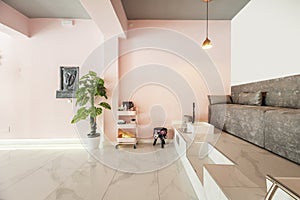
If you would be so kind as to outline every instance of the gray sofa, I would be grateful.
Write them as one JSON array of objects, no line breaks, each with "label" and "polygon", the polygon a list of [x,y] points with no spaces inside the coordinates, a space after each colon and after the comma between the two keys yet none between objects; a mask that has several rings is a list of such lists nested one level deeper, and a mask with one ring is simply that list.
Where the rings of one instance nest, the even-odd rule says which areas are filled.
[{"label": "gray sofa", "polygon": [[287,77],[252,83],[234,86],[231,89],[231,95],[224,96],[220,95],[209,95],[209,122],[218,128],[277,154],[288,159],[300,164],[300,75],[296,75]]}]

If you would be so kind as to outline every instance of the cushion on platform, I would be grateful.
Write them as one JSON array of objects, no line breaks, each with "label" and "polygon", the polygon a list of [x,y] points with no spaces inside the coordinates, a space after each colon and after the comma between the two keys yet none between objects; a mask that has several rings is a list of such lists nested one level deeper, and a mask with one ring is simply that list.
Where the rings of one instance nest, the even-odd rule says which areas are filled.
[{"label": "cushion on platform", "polygon": [[238,100],[239,104],[250,105],[256,105],[261,106],[262,104],[262,92],[258,91],[260,92],[243,92],[239,94]]},{"label": "cushion on platform", "polygon": [[219,104],[232,104],[232,101],[230,95],[208,95],[208,97],[210,105]]}]

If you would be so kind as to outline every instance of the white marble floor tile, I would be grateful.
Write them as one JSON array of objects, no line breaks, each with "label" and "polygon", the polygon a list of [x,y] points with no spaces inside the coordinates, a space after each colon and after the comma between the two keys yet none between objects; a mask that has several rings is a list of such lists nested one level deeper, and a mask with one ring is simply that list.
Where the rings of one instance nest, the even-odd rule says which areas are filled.
[{"label": "white marble floor tile", "polygon": [[[2,162],[1,161],[0,166],[2,166],[6,164],[17,164],[21,162],[27,161],[29,159],[38,159],[47,158],[52,155],[55,154],[61,153],[65,150],[42,150],[44,151],[38,150],[12,150],[6,151],[5,149],[4,153],[5,152],[0,158],[3,161],[8,161],[6,162]],[[0,150],[0,152],[3,152],[3,150]]]},{"label": "white marble floor tile", "polygon": [[102,199],[110,183],[116,172],[116,171],[111,169],[96,161],[86,163],[83,167],[82,167],[74,172],[68,179],[51,193],[45,200],[98,200]]},{"label": "white marble floor tile", "polygon": [[166,200],[183,199],[196,200],[197,198],[192,186],[180,161],[181,160],[177,160],[171,165],[158,171],[158,180],[159,190],[160,200]]},{"label": "white marble floor tile", "polygon": [[34,150],[26,150],[22,151],[18,150],[13,150],[1,158],[0,171],[0,191],[4,190],[21,179],[29,175],[45,164],[50,160],[54,159],[61,155],[64,152],[60,150],[47,151],[49,150],[44,151]]},{"label": "white marble floor tile", "polygon": [[145,173],[157,170],[171,164],[174,160],[179,159],[175,149],[174,144],[166,144],[165,148],[163,149],[158,146],[154,146],[150,143],[146,144],[138,144],[138,148],[134,149],[128,145],[126,146],[121,145],[120,149],[115,149],[113,145],[109,145],[102,149],[93,152],[93,153],[97,159],[104,163],[108,166],[119,171],[131,173]]},{"label": "white marble floor tile", "polygon": [[138,149],[134,152],[127,151],[123,149],[117,149],[110,147],[112,148],[107,148],[94,153],[95,157],[103,163],[108,166],[119,171],[127,172],[132,173],[139,173],[152,171],[157,168],[156,167],[157,160],[153,153],[139,153]]},{"label": "white marble floor tile", "polygon": [[11,150],[0,150],[0,160],[1,160],[11,153]]},{"label": "white marble floor tile", "polygon": [[157,177],[156,173],[153,172],[151,173],[133,174],[127,173],[117,172],[106,193],[103,199],[104,200],[128,200],[142,200],[140,199],[147,200],[159,200],[159,194],[158,190]]},{"label": "white marble floor tile", "polygon": [[83,150],[74,150],[70,151],[67,151],[63,154],[55,159],[50,161],[46,164],[35,171],[31,174],[25,177],[1,192],[0,197],[1,198],[9,200],[27,199],[34,200],[40,200],[46,198],[49,194],[52,191],[64,181],[77,169],[87,160],[87,153]]}]

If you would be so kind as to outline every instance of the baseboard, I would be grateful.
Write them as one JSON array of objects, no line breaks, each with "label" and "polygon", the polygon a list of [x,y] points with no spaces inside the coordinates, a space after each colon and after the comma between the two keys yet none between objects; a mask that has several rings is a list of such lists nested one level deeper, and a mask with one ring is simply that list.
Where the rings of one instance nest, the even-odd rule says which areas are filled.
[{"label": "baseboard", "polygon": [[[82,142],[80,138],[64,138],[60,139],[0,139],[0,150],[8,150],[27,149],[80,149],[84,148],[82,144]],[[139,138],[138,141],[140,143],[152,144],[153,142],[153,138]],[[173,143],[173,139],[166,139],[166,143]],[[160,143],[160,141],[157,142]]]},{"label": "baseboard", "polygon": [[0,148],[1,150],[24,149],[79,149],[83,148],[81,141],[79,138],[63,138],[61,139],[0,139]]}]

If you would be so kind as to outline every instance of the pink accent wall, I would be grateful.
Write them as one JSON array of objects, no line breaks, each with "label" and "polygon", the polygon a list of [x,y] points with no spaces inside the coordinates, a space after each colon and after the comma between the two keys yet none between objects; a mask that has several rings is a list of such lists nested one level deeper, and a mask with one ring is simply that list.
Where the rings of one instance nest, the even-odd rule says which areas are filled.
[{"label": "pink accent wall", "polygon": [[[121,54],[119,59],[120,93],[119,103],[125,100],[130,100],[134,101],[139,110],[140,137],[144,138],[148,138],[152,137],[153,126],[164,126],[170,128],[173,120],[181,120],[184,114],[192,115],[192,102],[196,102],[196,120],[207,121],[208,102],[207,97],[208,94],[219,94],[230,93],[230,21],[209,21],[209,37],[214,45],[212,49],[206,50],[205,52],[201,49],[201,45],[205,38],[205,21],[172,21],[142,20],[140,21],[128,21],[129,32],[126,39],[122,39],[120,43],[120,50]],[[172,48],[179,49],[186,49],[191,56],[205,58],[195,63],[200,66],[196,66],[185,57],[176,53]],[[199,46],[199,55],[188,44],[181,40],[179,35],[183,35],[188,40]],[[159,46],[165,43],[166,49],[160,48],[152,48],[151,45],[155,46]],[[221,89],[217,83],[218,78],[216,74],[220,75]],[[170,31],[169,38],[164,35],[164,30]],[[216,72],[215,74],[209,74],[209,67]],[[155,76],[160,77],[160,79],[155,79]],[[180,40],[176,40],[177,35]]]},{"label": "pink accent wall", "polygon": [[[4,94],[0,101],[0,138],[68,138],[77,137],[74,126],[69,123],[73,115],[72,105],[65,100],[55,98],[55,92],[59,87],[59,66],[81,66],[92,51],[102,43],[104,38],[97,25],[92,20],[75,20],[74,27],[62,27],[60,19],[30,19],[30,27],[32,38],[28,39],[10,37],[0,33],[0,52],[1,58],[0,63],[0,89]],[[158,126],[163,122],[168,128],[172,121],[181,119],[182,115],[192,113],[183,113],[182,110],[191,110],[191,102],[195,100],[197,120],[207,120],[207,96],[209,92],[204,79],[189,62],[169,52],[157,51],[149,49],[142,49],[122,56],[114,62],[104,74],[111,94],[121,86],[119,103],[128,97],[126,87],[136,83],[132,81],[123,84],[122,79],[134,69],[143,66],[162,65],[161,69],[155,67],[155,73],[160,74],[164,73],[163,69],[176,72],[186,81],[192,93],[199,94],[194,98],[188,93],[182,93],[188,103],[181,102],[176,91],[164,86],[155,84],[138,85],[129,95],[129,99],[133,100],[140,109],[141,137],[150,137],[152,126]],[[218,93],[229,93],[230,89],[230,21],[211,21],[210,26],[210,38],[215,46],[207,51],[208,56],[219,72],[224,90]],[[172,30],[186,36],[200,45],[204,39],[205,25],[203,21],[129,21],[129,28],[157,27]],[[128,39],[123,39],[115,43],[116,49],[112,49],[117,59],[118,52],[145,40],[151,41],[162,36],[146,31],[136,35],[129,35]],[[105,124],[104,129],[107,136],[113,141],[116,135],[115,117],[113,112],[107,111],[105,115]],[[138,72],[136,80],[150,76],[146,73]],[[115,110],[117,102],[113,102],[117,99],[110,99]],[[176,78],[172,81],[176,84],[178,80]],[[210,77],[211,82],[216,77]],[[218,91],[212,87],[211,91]],[[158,106],[157,99],[161,99]],[[118,76],[120,82],[118,86]]]},{"label": "pink accent wall", "polygon": [[[68,138],[77,137],[74,126],[70,124],[73,114],[72,104],[68,103],[67,99],[55,99],[55,92],[59,87],[59,66],[81,66],[90,53],[103,41],[103,36],[92,20],[74,20],[75,23],[73,27],[62,27],[60,19],[30,19],[30,28],[32,37],[27,39],[21,38],[10,37],[0,32],[0,53],[1,57],[0,64],[0,89],[1,93],[0,104],[0,138],[19,138]],[[7,131],[10,126],[10,132]]]},{"label": "pink accent wall", "polygon": [[[217,67],[219,71],[222,75],[222,79],[226,88],[226,93],[230,93],[231,75],[230,71],[231,59],[231,21],[227,20],[209,20],[209,36],[214,46],[210,49],[206,51],[208,55]],[[205,21],[189,20],[180,21],[172,20],[128,20],[129,29],[135,29],[147,27],[155,27],[169,29],[176,31],[185,35],[193,40],[200,45],[205,39]]]}]

